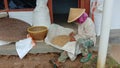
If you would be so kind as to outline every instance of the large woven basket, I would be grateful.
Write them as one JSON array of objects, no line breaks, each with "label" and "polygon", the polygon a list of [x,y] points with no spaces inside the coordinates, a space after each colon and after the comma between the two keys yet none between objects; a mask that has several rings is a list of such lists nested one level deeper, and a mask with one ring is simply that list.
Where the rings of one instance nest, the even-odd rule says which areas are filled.
[{"label": "large woven basket", "polygon": [[27,38],[27,33],[28,35],[27,28],[30,27],[31,27],[28,23],[18,19],[12,18],[0,18],[0,40],[11,42],[16,42],[23,39]]},{"label": "large woven basket", "polygon": [[48,31],[47,27],[43,26],[31,26],[33,27],[29,27],[27,30],[30,35],[33,39],[34,40],[44,40],[46,36]]}]

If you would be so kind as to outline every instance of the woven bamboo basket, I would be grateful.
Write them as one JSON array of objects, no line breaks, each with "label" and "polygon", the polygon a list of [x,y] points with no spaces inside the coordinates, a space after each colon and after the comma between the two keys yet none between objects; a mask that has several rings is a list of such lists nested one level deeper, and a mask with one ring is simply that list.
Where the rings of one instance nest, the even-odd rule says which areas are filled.
[{"label": "woven bamboo basket", "polygon": [[48,31],[47,27],[43,26],[31,26],[33,27],[29,27],[27,30],[30,35],[33,39],[34,40],[44,40],[46,36]]}]

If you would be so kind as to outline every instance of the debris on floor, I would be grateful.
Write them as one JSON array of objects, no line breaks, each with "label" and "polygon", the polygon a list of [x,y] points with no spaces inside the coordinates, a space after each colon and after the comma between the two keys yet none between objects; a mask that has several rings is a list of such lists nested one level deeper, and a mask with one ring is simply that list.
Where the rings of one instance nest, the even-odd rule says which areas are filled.
[{"label": "debris on floor", "polygon": [[[0,68],[46,68],[50,67],[48,68],[53,68],[53,64],[52,64],[48,61],[52,58],[58,58],[60,54],[61,53],[40,53],[32,54],[30,53],[26,55],[22,60],[16,55],[0,55]],[[63,64],[64,68],[96,68],[97,56],[97,52],[94,52],[93,55],[92,59],[88,62],[86,63],[80,63],[80,58],[83,56],[79,55],[78,57],[75,61],[71,62],[73,61],[70,61],[70,59],[66,59],[68,60]],[[106,68],[120,68],[120,65],[113,60],[112,58],[108,57],[107,56]]]}]

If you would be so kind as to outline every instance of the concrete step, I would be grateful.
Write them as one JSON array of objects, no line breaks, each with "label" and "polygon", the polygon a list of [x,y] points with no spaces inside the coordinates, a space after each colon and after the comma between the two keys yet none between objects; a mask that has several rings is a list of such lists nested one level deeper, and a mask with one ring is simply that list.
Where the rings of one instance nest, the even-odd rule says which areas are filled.
[{"label": "concrete step", "polygon": [[[60,52],[62,51],[51,46],[46,44],[43,42],[37,42],[36,46],[31,49],[29,53],[42,53],[55,52]],[[12,44],[0,46],[0,55],[17,55],[17,52],[15,48],[15,43],[10,43]]]}]

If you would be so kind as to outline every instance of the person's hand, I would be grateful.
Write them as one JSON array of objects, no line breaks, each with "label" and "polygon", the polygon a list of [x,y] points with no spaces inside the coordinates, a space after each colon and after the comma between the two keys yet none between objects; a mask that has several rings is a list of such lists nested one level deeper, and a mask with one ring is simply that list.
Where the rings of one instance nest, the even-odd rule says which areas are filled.
[{"label": "person's hand", "polygon": [[73,42],[71,41],[76,41],[74,37],[70,37],[70,41]]},{"label": "person's hand", "polygon": [[72,32],[68,35],[70,36],[70,41],[75,41],[75,37],[74,39],[75,34]]},{"label": "person's hand", "polygon": [[74,32],[72,32],[68,35],[71,37],[72,35],[72,37],[75,36]]}]

